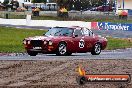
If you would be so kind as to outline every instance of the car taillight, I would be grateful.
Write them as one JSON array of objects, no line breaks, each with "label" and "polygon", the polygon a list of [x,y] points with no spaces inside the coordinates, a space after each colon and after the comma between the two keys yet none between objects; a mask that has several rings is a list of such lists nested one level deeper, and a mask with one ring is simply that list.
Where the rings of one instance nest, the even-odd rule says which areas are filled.
[{"label": "car taillight", "polygon": [[108,41],[106,37],[105,39],[107,41]]}]

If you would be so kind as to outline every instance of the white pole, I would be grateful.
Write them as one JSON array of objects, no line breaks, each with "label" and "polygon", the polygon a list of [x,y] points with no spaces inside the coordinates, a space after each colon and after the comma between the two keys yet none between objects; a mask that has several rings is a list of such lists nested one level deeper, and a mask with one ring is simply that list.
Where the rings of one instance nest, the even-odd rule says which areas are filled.
[{"label": "white pole", "polygon": [[47,0],[47,3],[49,3],[49,0]]},{"label": "white pole", "polygon": [[124,7],[125,3],[124,0],[123,1],[123,9],[124,11]]},{"label": "white pole", "polygon": [[115,15],[119,14],[118,13],[118,7],[119,3],[118,0],[116,0],[114,1],[115,7]]}]

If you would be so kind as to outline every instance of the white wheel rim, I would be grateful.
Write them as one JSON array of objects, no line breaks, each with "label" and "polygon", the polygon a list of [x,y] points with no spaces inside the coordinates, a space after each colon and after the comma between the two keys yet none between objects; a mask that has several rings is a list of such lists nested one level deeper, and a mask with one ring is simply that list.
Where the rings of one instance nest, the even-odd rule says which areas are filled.
[{"label": "white wheel rim", "polygon": [[59,47],[59,53],[62,55],[66,53],[66,48],[65,44],[61,44]]},{"label": "white wheel rim", "polygon": [[99,44],[96,44],[95,47],[95,51],[98,55],[101,51],[101,49]]}]

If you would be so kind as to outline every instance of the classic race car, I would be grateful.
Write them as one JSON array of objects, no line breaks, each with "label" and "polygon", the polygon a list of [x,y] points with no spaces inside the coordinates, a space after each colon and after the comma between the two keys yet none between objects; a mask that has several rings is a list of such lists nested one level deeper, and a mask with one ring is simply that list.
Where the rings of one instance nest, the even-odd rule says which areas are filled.
[{"label": "classic race car", "polygon": [[49,29],[49,31],[45,34],[42,36],[38,36],[26,38],[23,41],[23,43],[27,52],[30,56],[35,56],[39,53],[50,54],[54,54],[62,56],[65,55],[71,55],[73,53],[82,53],[91,52],[92,55],[99,55],[101,52],[101,50],[105,49],[107,45],[107,39],[103,37],[96,35],[89,29],[84,27],[80,27],[74,26],[76,27],[56,27]]}]

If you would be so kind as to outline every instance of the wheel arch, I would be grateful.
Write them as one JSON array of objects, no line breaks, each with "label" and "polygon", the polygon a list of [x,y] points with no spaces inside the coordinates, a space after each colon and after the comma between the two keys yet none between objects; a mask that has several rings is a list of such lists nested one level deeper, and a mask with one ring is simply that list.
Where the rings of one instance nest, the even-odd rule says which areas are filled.
[{"label": "wheel arch", "polygon": [[65,43],[67,46],[67,42],[63,40],[64,41],[61,41],[58,43],[58,47],[60,43]]}]

